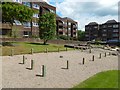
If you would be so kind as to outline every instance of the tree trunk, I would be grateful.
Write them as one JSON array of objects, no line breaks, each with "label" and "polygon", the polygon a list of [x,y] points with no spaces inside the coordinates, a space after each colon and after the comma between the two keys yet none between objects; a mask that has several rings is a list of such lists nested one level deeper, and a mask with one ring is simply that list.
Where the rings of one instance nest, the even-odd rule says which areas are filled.
[{"label": "tree trunk", "polygon": [[46,45],[47,41],[48,40],[44,40],[44,43],[42,44]]}]

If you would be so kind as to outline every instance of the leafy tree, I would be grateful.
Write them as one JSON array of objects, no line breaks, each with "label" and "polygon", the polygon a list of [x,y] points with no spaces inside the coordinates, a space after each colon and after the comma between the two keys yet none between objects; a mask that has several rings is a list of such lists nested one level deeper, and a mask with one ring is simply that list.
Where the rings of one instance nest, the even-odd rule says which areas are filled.
[{"label": "leafy tree", "polygon": [[[21,22],[21,23],[29,21],[31,21],[33,14],[33,13],[37,12],[36,11],[26,6],[22,5],[18,4],[20,3],[6,2],[2,2],[2,6],[1,4],[2,10],[2,22],[4,23],[9,22],[12,26],[13,27],[14,20],[17,20]],[[14,35],[18,33],[15,32],[18,32],[14,30],[10,32],[12,33],[11,34],[15,34],[13,35],[11,35],[15,37],[18,35]]]},{"label": "leafy tree", "polygon": [[85,38],[85,31],[79,30],[78,31],[78,39],[79,41],[83,41]]},{"label": "leafy tree", "polygon": [[40,38],[44,40],[44,44],[46,44],[48,40],[53,39],[55,37],[56,25],[55,14],[48,12],[50,13],[46,13],[41,16],[39,20],[39,30],[40,28],[39,32],[41,32],[39,34]]},{"label": "leafy tree", "polygon": [[35,11],[28,7],[23,5],[18,4],[20,3],[7,2],[3,2],[2,5],[2,22],[11,22],[9,23],[13,24],[14,20],[20,20],[18,21],[23,22],[30,21],[33,15],[33,14]]}]

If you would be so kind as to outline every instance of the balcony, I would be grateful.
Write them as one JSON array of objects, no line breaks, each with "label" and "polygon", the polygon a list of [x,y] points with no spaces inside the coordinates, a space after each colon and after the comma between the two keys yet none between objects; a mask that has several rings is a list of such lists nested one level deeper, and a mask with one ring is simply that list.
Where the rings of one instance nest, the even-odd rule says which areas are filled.
[{"label": "balcony", "polygon": [[[10,23],[0,23],[0,26],[2,26],[2,27],[0,27],[0,28],[2,28],[2,29],[12,29],[12,25]],[[2,25],[1,25],[2,24]]]},{"label": "balcony", "polygon": [[77,28],[77,26],[75,25],[73,25],[73,28]]},{"label": "balcony", "polygon": [[73,32],[76,32],[76,30],[73,30]]},{"label": "balcony", "polygon": [[59,31],[63,31],[63,29],[59,29]]},{"label": "balcony", "polygon": [[63,24],[61,23],[57,24],[60,26],[63,26]]}]

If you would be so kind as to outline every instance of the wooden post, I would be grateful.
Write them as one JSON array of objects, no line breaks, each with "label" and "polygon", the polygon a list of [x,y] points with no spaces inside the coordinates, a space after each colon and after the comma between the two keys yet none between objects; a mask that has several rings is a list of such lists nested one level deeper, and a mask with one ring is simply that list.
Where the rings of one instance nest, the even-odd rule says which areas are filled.
[{"label": "wooden post", "polygon": [[105,53],[105,58],[106,56],[106,51]]},{"label": "wooden post", "polygon": [[83,52],[83,48],[81,48],[81,52]]},{"label": "wooden post", "polygon": [[30,67],[31,68],[27,68],[25,69],[33,70],[33,60],[31,60]]},{"label": "wooden post", "polygon": [[31,60],[31,71],[33,68],[33,60]]},{"label": "wooden post", "polygon": [[101,58],[101,52],[99,58],[100,60]]},{"label": "wooden post", "polygon": [[41,73],[39,76],[38,74],[35,76],[44,77],[45,75],[45,66],[43,65],[42,64]]},{"label": "wooden post", "polygon": [[58,53],[60,51],[59,47],[58,49]]},{"label": "wooden post", "polygon": [[46,48],[46,53],[48,53],[48,48]]},{"label": "wooden post", "polygon": [[93,54],[92,61],[94,61],[94,56]]},{"label": "wooden post", "polygon": [[91,53],[91,49],[89,49],[89,53]]},{"label": "wooden post", "polygon": [[23,54],[23,62],[21,63],[18,64],[25,64],[25,56]]},{"label": "wooden post", "polygon": [[23,64],[25,64],[25,56],[23,54]]},{"label": "wooden post", "polygon": [[31,54],[33,54],[33,48],[31,48]]},{"label": "wooden post", "polygon": [[67,68],[65,69],[69,69],[69,63],[67,59]]},{"label": "wooden post", "polygon": [[82,63],[84,66],[85,62],[85,58],[83,58],[83,61]]},{"label": "wooden post", "polygon": [[67,59],[67,64],[66,68],[61,68],[64,69],[69,69],[69,63]]},{"label": "wooden post", "polygon": [[14,54],[14,49],[11,49],[11,56],[15,55]]},{"label": "wooden post", "polygon": [[68,51],[67,48],[66,46],[66,51]]}]

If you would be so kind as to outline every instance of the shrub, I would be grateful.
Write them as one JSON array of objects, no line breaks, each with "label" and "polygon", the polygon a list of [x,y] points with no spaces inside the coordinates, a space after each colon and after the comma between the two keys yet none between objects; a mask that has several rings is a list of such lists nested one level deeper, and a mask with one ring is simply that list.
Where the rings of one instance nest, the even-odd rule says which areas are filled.
[{"label": "shrub", "polygon": [[12,46],[14,45],[10,42],[2,42],[2,46]]}]

